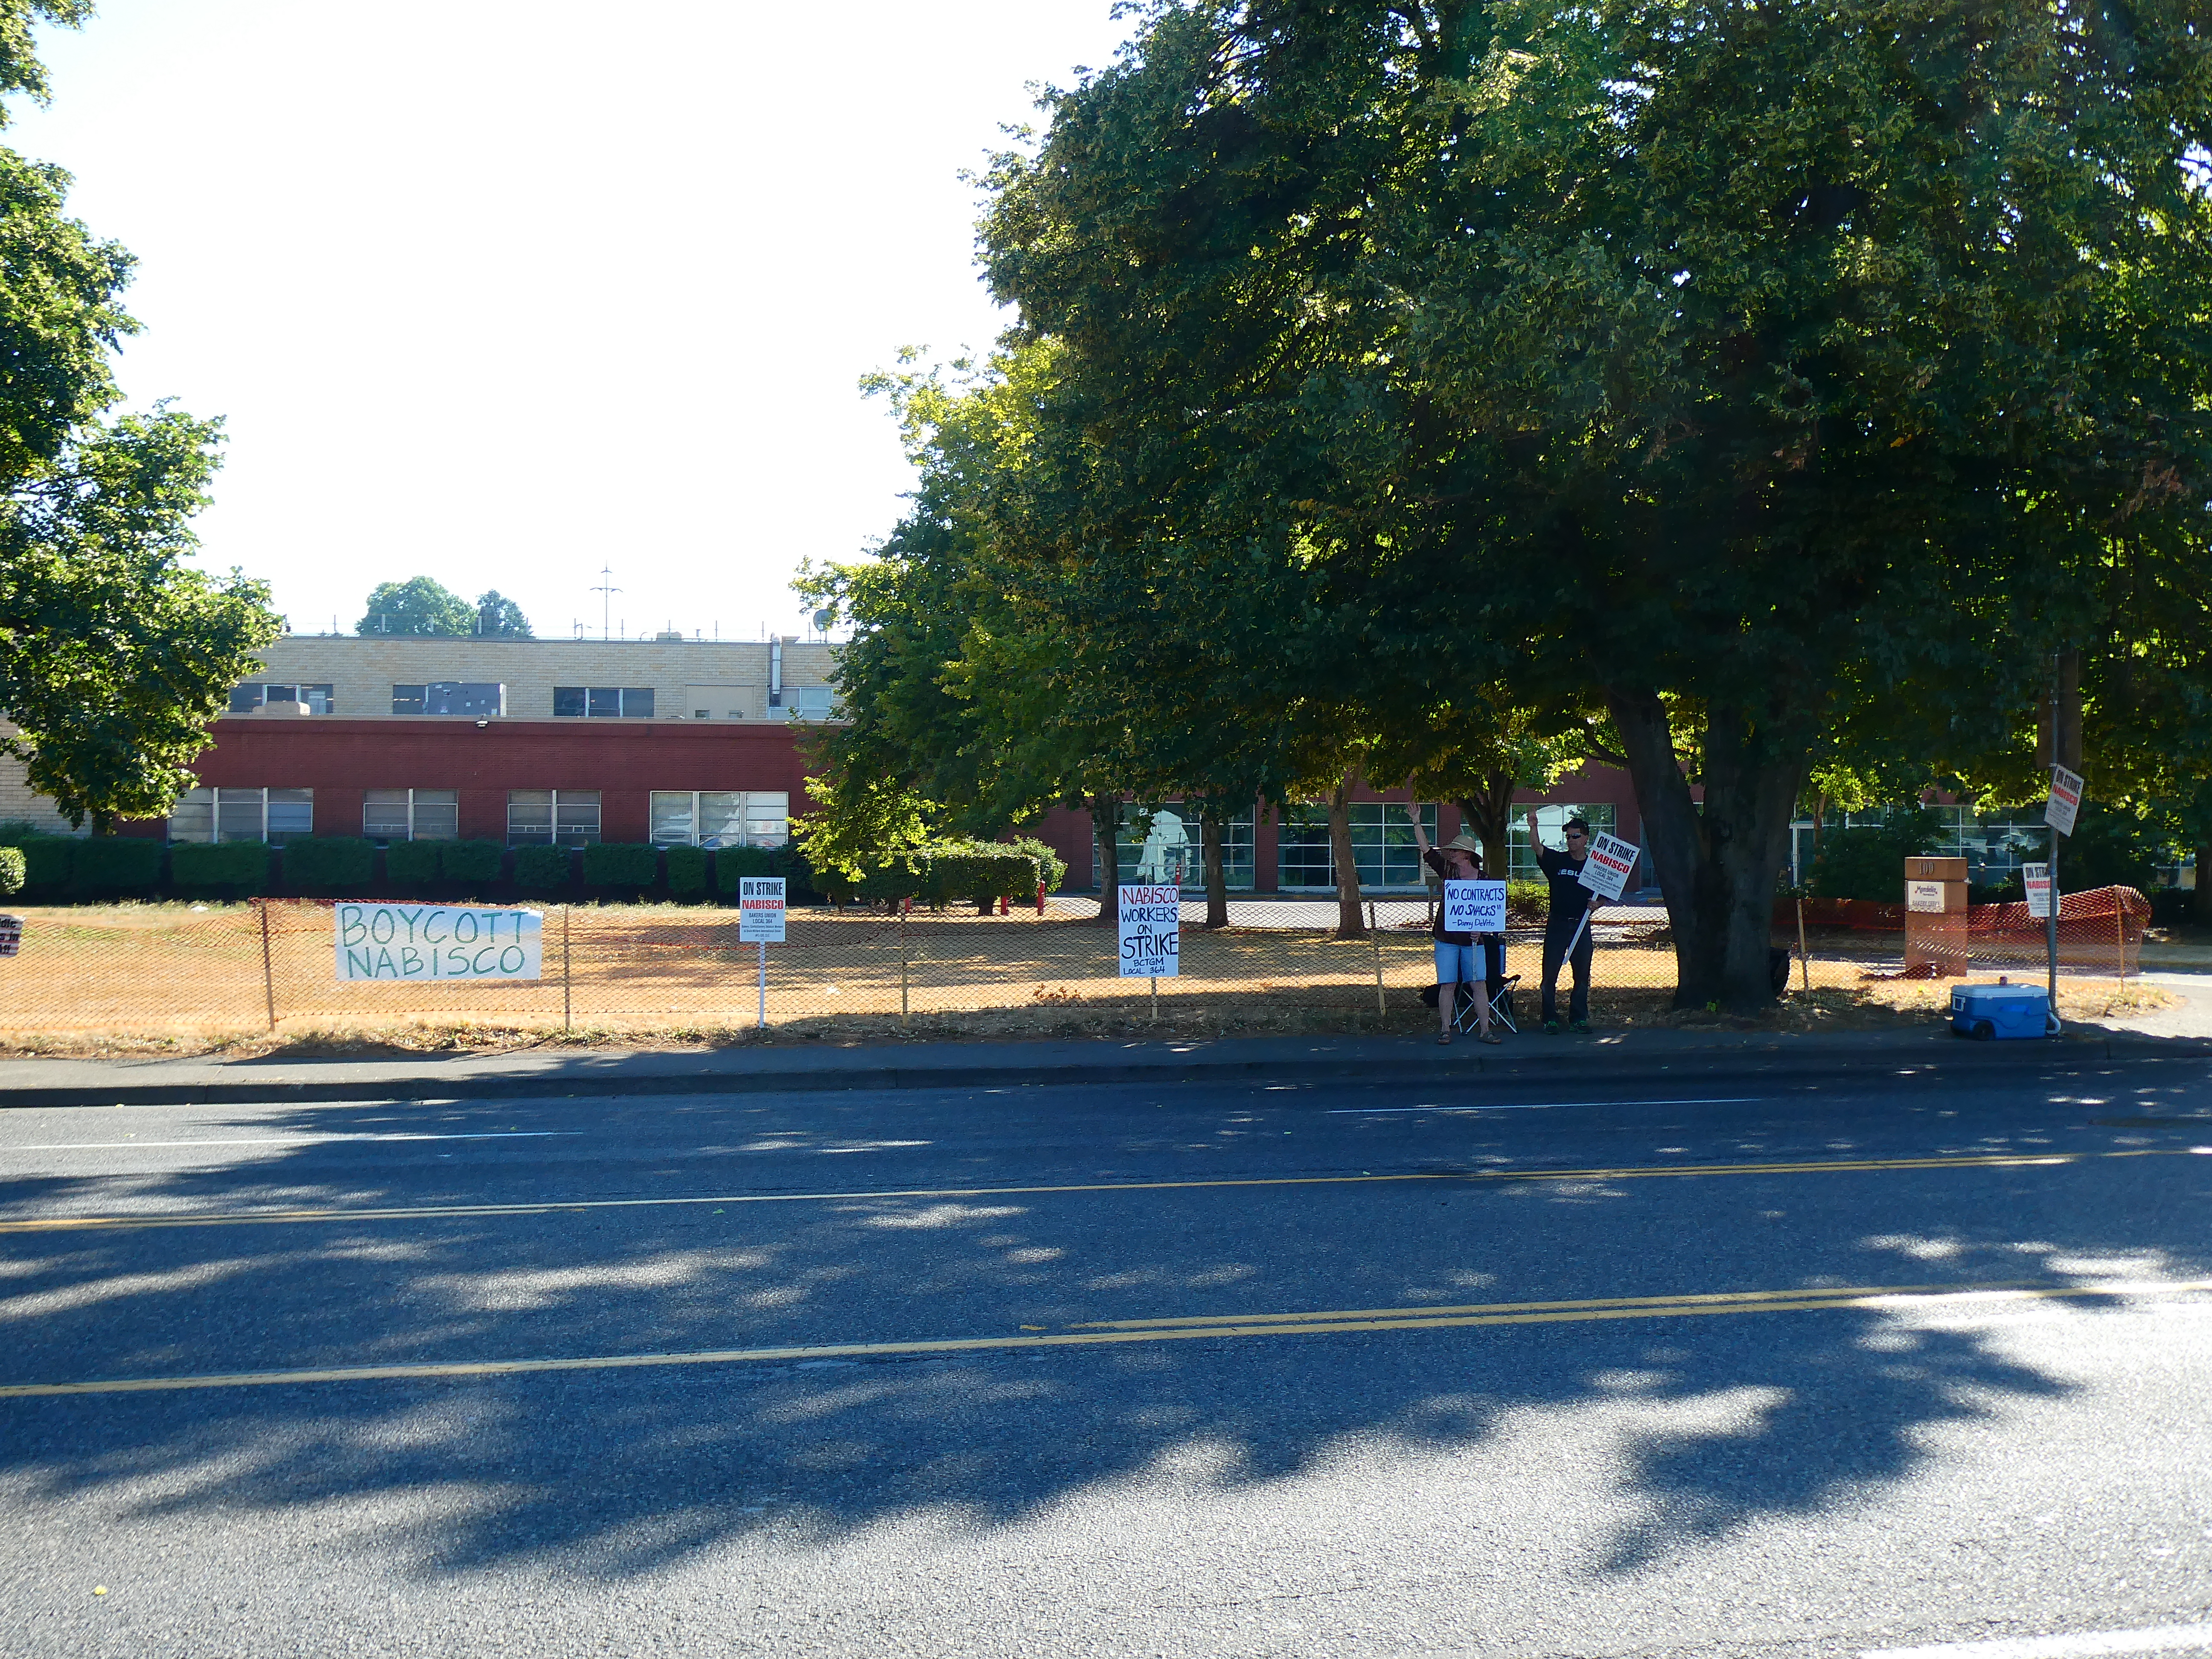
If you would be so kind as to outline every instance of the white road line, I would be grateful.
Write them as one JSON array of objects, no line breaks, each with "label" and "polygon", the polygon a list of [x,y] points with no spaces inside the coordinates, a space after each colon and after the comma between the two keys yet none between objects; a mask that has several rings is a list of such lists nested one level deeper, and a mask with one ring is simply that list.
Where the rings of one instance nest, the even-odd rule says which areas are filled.
[{"label": "white road line", "polygon": [[2212,1622],[2134,1630],[1936,1644],[1863,1652],[1859,1659],[2092,1659],[2098,1656],[2212,1650]]},{"label": "white road line", "polygon": [[514,1138],[543,1138],[580,1135],[586,1132],[495,1132],[453,1133],[405,1133],[347,1134],[313,1134],[269,1138],[190,1140],[153,1140],[136,1139],[109,1143],[66,1143],[19,1145],[0,1144],[0,1158],[15,1152],[106,1150],[144,1148],[214,1147],[268,1146],[310,1146],[339,1142],[365,1142],[484,1139]]},{"label": "white road line", "polygon": [[1390,1108],[1330,1109],[1328,1115],[1387,1115],[1430,1112],[1463,1113],[1517,1109],[1553,1109],[1579,1106],[1679,1106],[1728,1103],[1757,1103],[1765,1097],[1705,1097],[1688,1099],[1583,1101],[1557,1103],[1503,1103],[1478,1106],[1427,1105]]}]

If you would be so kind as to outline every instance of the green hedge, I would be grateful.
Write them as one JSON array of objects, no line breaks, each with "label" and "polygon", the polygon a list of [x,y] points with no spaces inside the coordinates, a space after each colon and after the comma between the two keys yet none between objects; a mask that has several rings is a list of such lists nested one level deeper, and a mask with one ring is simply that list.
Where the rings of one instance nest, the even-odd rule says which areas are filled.
[{"label": "green hedge", "polygon": [[528,891],[550,892],[568,888],[572,880],[570,854],[566,848],[526,846],[514,850],[514,878],[518,886]]},{"label": "green hedge", "polygon": [[703,849],[689,846],[678,846],[667,848],[665,854],[668,891],[673,896],[688,896],[704,893],[708,887],[709,854]]},{"label": "green hedge", "polygon": [[264,893],[269,884],[270,848],[261,842],[229,842],[181,844],[170,849],[171,883],[181,890],[213,891],[237,898]]},{"label": "green hedge", "polygon": [[26,884],[26,860],[20,848],[10,846],[0,846],[0,896],[9,896],[20,892]]},{"label": "green hedge", "polygon": [[97,836],[76,842],[70,866],[69,891],[73,897],[106,897],[121,896],[150,896],[160,880],[165,848],[163,842],[154,838]]},{"label": "green hedge", "polygon": [[440,843],[440,870],[445,880],[467,884],[488,884],[500,879],[506,850],[500,842],[489,840],[469,840]]},{"label": "green hedge", "polygon": [[386,883],[394,887],[422,887],[438,881],[441,872],[440,842],[393,842],[385,851],[385,869]]},{"label": "green hedge", "polygon": [[40,836],[27,838],[19,844],[26,861],[26,890],[43,896],[60,896],[66,889],[73,872],[76,853],[81,842],[77,837]]},{"label": "green hedge", "polygon": [[969,900],[985,906],[1000,898],[1033,898],[1042,874],[1037,859],[1028,851],[1007,843],[974,842],[949,842],[891,855],[866,872],[851,890],[863,899],[879,902],[916,898],[934,905]]},{"label": "green hedge", "polygon": [[1018,836],[1003,844],[1027,855],[1035,862],[1038,878],[1049,892],[1059,888],[1067,872],[1067,862],[1054,848],[1039,838],[1032,836]]},{"label": "green hedge", "polygon": [[726,847],[714,852],[715,886],[724,895],[736,895],[742,878],[771,876],[780,872],[775,867],[776,854],[775,850],[746,847]]},{"label": "green hedge", "polygon": [[374,878],[374,848],[369,841],[356,837],[306,837],[290,842],[283,849],[283,868],[287,884],[295,889],[319,892],[351,891],[367,886]]},{"label": "green hedge", "polygon": [[583,881],[587,887],[649,888],[658,882],[659,872],[659,849],[645,843],[601,843],[587,844],[583,849]]}]

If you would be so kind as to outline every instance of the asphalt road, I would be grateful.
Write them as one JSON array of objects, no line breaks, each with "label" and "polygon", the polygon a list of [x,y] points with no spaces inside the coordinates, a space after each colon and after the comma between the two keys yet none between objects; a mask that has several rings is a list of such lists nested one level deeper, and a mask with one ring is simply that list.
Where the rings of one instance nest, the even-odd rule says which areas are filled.
[{"label": "asphalt road", "polygon": [[43,1655],[1854,1655],[2057,1636],[2073,1645],[1959,1647],[1989,1659],[2212,1650],[2212,1091],[2198,1061],[1948,1082],[1856,1076],[1598,1086],[1121,1088],[443,1104],[89,1109],[0,1113],[0,1653]]}]

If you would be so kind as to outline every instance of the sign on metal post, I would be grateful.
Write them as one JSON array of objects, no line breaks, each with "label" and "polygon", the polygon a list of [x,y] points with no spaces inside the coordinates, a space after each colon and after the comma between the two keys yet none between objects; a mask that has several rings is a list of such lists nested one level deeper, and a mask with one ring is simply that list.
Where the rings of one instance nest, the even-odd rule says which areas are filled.
[{"label": "sign on metal post", "polygon": [[787,880],[783,878],[741,877],[739,884],[739,940],[744,943],[785,943],[787,939],[786,907]]},{"label": "sign on metal post", "polygon": [[1118,889],[1118,916],[1121,977],[1172,977],[1179,975],[1180,890],[1173,884],[1122,884]]},{"label": "sign on metal post", "polygon": [[759,945],[757,1027],[765,1028],[768,945],[787,942],[787,878],[741,877],[739,883],[739,940]]},{"label": "sign on metal post", "polygon": [[2051,781],[2045,822],[2060,833],[2069,836],[2073,834],[2085,787],[2085,778],[2061,766],[2051,768]]},{"label": "sign on metal post", "polygon": [[14,957],[19,953],[24,921],[22,918],[10,915],[0,915],[0,957]]},{"label": "sign on metal post", "polygon": [[1605,832],[1596,834],[1588,852],[1586,863],[1578,878],[1581,885],[1607,899],[1617,901],[1622,896],[1639,856],[1640,848]]},{"label": "sign on metal post", "polygon": [[2025,863],[2021,866],[2029,915],[2033,919],[2040,920],[2047,918],[2052,914],[2050,866],[2046,863]]},{"label": "sign on metal post", "polygon": [[1443,882],[1444,932],[1453,933],[1497,933],[1505,931],[1507,883],[1501,881],[1464,879],[1448,879]]},{"label": "sign on metal post", "polygon": [[531,909],[342,902],[333,908],[337,977],[341,981],[446,981],[541,978],[542,967],[542,914]]}]

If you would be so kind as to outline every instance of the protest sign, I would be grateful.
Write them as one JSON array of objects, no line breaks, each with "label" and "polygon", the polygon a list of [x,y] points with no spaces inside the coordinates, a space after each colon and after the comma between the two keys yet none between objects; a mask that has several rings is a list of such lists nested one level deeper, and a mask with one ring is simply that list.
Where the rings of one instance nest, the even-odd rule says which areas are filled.
[{"label": "protest sign", "polygon": [[782,943],[787,941],[787,878],[741,877],[738,898],[740,943]]},{"label": "protest sign", "polygon": [[19,953],[24,919],[12,915],[0,915],[0,957],[13,957]]},{"label": "protest sign", "polygon": [[2021,866],[2030,918],[2039,920],[2048,919],[2051,913],[2051,884],[2048,863],[2027,863]]},{"label": "protest sign", "polygon": [[1634,871],[1640,848],[1607,833],[1597,833],[1591,842],[1584,867],[1577,879],[1582,886],[1608,900],[1620,900]]},{"label": "protest sign", "polygon": [[2061,766],[2051,768],[2051,781],[2045,821],[2060,833],[2069,836],[2073,834],[2085,787],[2085,778]]},{"label": "protest sign", "polygon": [[1123,884],[1117,889],[1121,977],[1173,977],[1179,974],[1179,935],[1180,894],[1177,886],[1163,884]]},{"label": "protest sign", "polygon": [[1443,883],[1444,931],[1452,933],[1495,933],[1505,931],[1507,884],[1503,881],[1449,879]]},{"label": "protest sign", "polygon": [[390,980],[416,981],[540,978],[543,916],[529,909],[386,903],[339,903],[334,908],[337,976],[341,981]]}]

